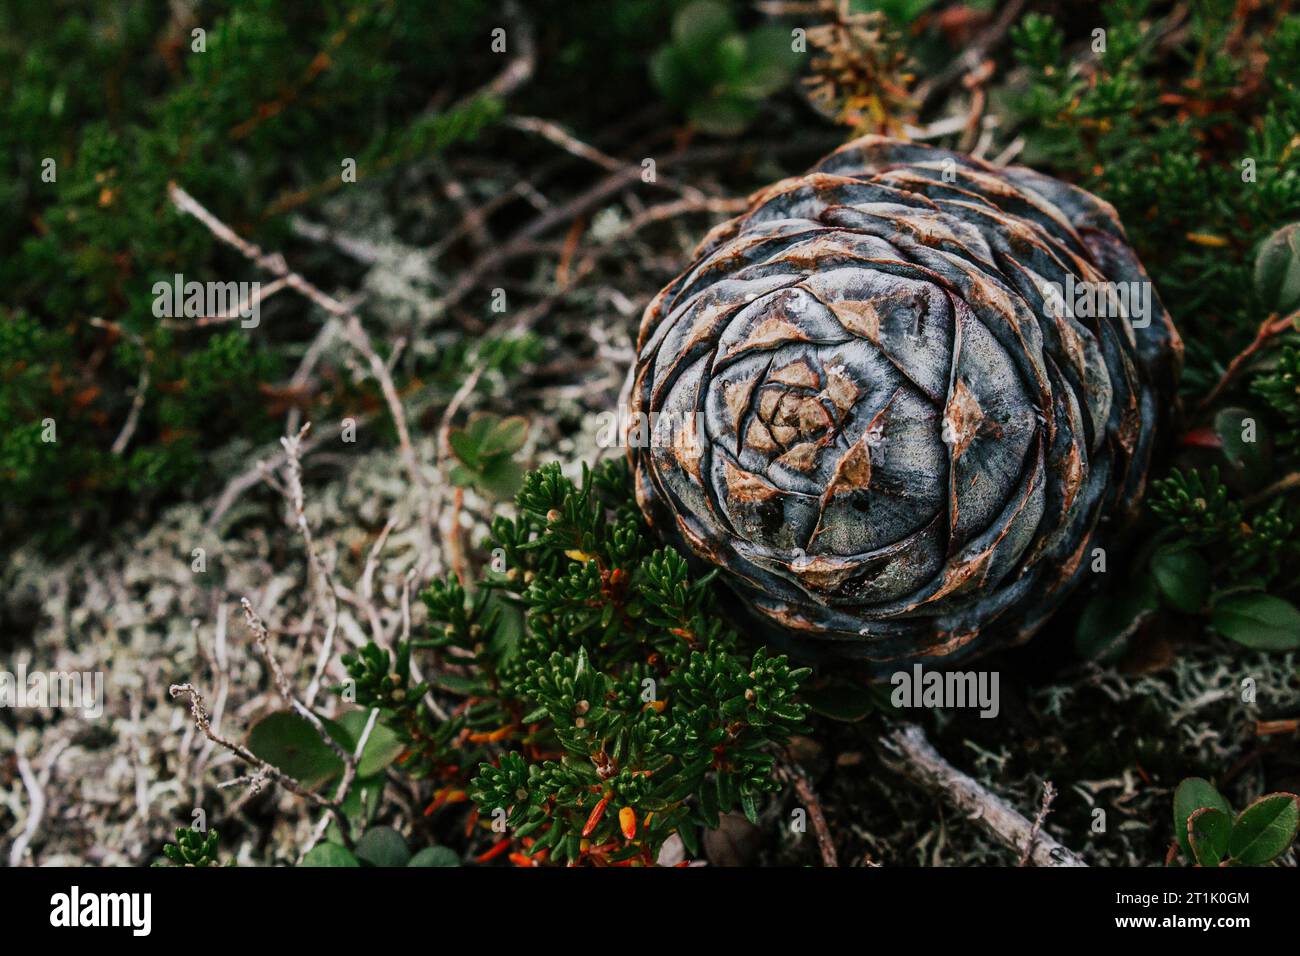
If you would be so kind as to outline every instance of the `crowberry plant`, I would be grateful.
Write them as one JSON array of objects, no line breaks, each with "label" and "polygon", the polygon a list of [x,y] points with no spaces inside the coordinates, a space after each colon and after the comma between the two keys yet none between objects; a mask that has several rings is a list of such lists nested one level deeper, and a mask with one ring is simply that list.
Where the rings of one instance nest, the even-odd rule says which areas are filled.
[{"label": "crowberry plant", "polygon": [[[435,582],[423,596],[429,613],[428,639],[401,643],[393,655],[373,645],[345,658],[359,705],[379,708],[407,745],[397,762],[412,776],[436,781],[428,812],[472,800],[470,826],[492,834],[481,860],[508,853],[515,863],[655,863],[666,839],[678,833],[688,853],[698,853],[700,828],[718,826],[720,815],[737,809],[755,821],[763,795],[777,787],[773,774],[780,746],[801,728],[808,710],[795,695],[808,670],[792,668],[784,657],[742,650],[738,636],[715,614],[712,575],[694,578],[685,558],[673,549],[656,548],[632,500],[626,466],[617,462],[586,470],[575,484],[554,463],[527,475],[516,499],[516,517],[495,519],[487,545],[495,565],[471,592],[454,576]],[[438,675],[432,685],[413,681],[411,658],[415,651],[436,655]]]}]

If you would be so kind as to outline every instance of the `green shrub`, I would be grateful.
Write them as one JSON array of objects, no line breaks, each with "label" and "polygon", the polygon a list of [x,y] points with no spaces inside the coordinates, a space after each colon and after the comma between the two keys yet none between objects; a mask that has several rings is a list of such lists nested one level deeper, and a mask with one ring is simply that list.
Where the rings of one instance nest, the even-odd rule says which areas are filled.
[{"label": "green shrub", "polygon": [[[527,475],[517,499],[518,518],[495,520],[488,545],[495,567],[470,595],[453,576],[425,592],[430,638],[402,644],[392,656],[373,645],[343,659],[354,683],[346,688],[363,707],[377,707],[408,747],[397,763],[410,775],[437,781],[431,812],[470,796],[480,825],[495,835],[491,854],[511,850],[521,862],[627,861],[652,864],[667,837],[678,833],[689,853],[699,853],[699,829],[718,826],[719,815],[738,808],[754,821],[763,795],[777,787],[772,772],[778,748],[802,725],[807,709],[794,696],[808,670],[791,668],[783,657],[745,650],[714,610],[709,576],[694,580],[684,559],[672,549],[657,549],[631,499],[626,466],[606,463],[575,485],[553,464]],[[413,683],[411,657],[417,651],[436,652],[433,685]],[[443,701],[443,715],[435,714],[429,701]]]}]

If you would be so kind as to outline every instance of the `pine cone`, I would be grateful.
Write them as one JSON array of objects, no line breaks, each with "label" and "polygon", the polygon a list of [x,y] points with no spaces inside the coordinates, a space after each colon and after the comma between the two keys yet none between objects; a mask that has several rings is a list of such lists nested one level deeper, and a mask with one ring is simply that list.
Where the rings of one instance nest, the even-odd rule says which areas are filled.
[{"label": "pine cone", "polygon": [[[924,658],[944,663],[1033,635],[1087,570],[1105,523],[1121,525],[1141,496],[1158,422],[1172,398],[1183,347],[1109,204],[1075,187],[1024,168],[998,168],[964,155],[870,135],[840,148],[803,177],[782,181],[755,195],[749,212],[712,230],[688,269],[653,300],[643,318],[631,384],[629,445],[640,505],[657,531],[720,570],[740,601],[797,648],[819,647],[871,662],[879,670]],[[1136,296],[1125,302],[1086,299],[1109,291]]]}]

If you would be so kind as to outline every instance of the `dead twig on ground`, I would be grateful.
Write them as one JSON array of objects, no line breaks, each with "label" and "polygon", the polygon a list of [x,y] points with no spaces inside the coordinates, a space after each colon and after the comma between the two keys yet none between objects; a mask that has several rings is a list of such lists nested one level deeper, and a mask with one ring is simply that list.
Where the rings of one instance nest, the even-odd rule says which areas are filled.
[{"label": "dead twig on ground", "polygon": [[1037,828],[1003,799],[951,765],[934,749],[919,725],[905,722],[880,740],[883,760],[896,772],[917,786],[943,799],[999,842],[1012,849],[1027,854],[1027,862],[1040,866],[1087,866],[1077,854]]},{"label": "dead twig on ground", "polygon": [[390,535],[396,526],[396,517],[389,517],[369,553],[365,563],[359,586],[359,596],[362,606],[371,627],[373,640],[381,647],[388,647],[387,632],[383,625],[378,611],[373,603],[374,591],[374,576],[381,554]]},{"label": "dead twig on ground", "polygon": [[[201,770],[211,746],[221,747],[253,768],[254,772],[219,784],[219,788],[246,784],[254,794],[268,778],[325,811],[303,853],[321,839],[331,819],[338,825],[344,845],[353,846],[350,825],[341,809],[356,779],[360,759],[379,714],[373,709],[362,733],[350,751],[336,740],[311,705],[320,688],[322,676],[333,655],[334,636],[340,625],[357,629],[360,640],[365,639],[350,616],[340,613],[338,601],[343,597],[354,597],[335,580],[322,558],[306,516],[300,457],[311,424],[307,424],[296,434],[283,439],[283,481],[276,480],[263,465],[261,472],[285,498],[290,508],[291,522],[303,536],[309,574],[317,577],[317,596],[327,597],[329,623],[325,641],[320,648],[305,699],[298,697],[275,652],[269,629],[247,598],[241,599],[244,616],[258,653],[265,663],[274,692],[291,712],[306,721],[342,762],[343,772],[332,800],[319,795],[252,753],[248,748],[223,736],[215,729],[202,698],[191,683],[171,685],[171,698],[187,697],[196,728],[207,738],[208,745],[196,766]],[[385,634],[380,617],[373,605],[373,580],[379,555],[396,522],[390,518],[368,556],[360,587],[373,631],[375,639],[384,643]],[[223,683],[222,693],[224,701],[225,614],[218,613],[218,663]],[[409,623],[409,590],[416,573],[414,568],[408,572],[403,593],[402,617]]]},{"label": "dead twig on ground", "polygon": [[[282,449],[266,459],[258,461],[250,468],[232,478],[216,498],[206,523],[208,528],[215,527],[244,492],[265,481],[268,473],[273,473],[284,465],[286,457]],[[299,453],[302,458],[326,441],[338,437],[347,420],[330,424],[318,428],[314,437],[300,444]],[[359,428],[371,421],[374,416],[368,414],[356,416],[350,420]]]},{"label": "dead twig on ground", "polygon": [[174,699],[184,698],[188,701],[195,724],[202,733],[215,744],[231,753],[254,769],[256,773],[246,780],[253,792],[258,791],[265,780],[272,780],[290,792],[328,811],[337,822],[345,844],[352,845],[348,822],[339,805],[303,786],[296,780],[255,755],[244,746],[218,734],[212,729],[202,696],[191,683],[170,685],[168,694]]},{"label": "dead twig on ground", "polygon": [[[493,272],[510,260],[529,253],[531,243],[541,235],[586,213],[630,186],[641,182],[640,166],[621,166],[582,192],[560,205],[552,207],[535,217],[512,236],[494,246],[467,268],[445,294],[439,305],[445,311],[449,311],[458,305]],[[656,163],[656,187],[662,180],[662,170],[671,166],[706,163],[735,158],[749,150],[760,151],[771,157],[791,152],[815,152],[822,144],[811,138],[806,141],[769,144],[765,147],[757,144],[698,147],[664,155]],[[827,145],[838,145],[839,137],[827,139]]]},{"label": "dead twig on ground", "polygon": [[[617,159],[582,141],[558,124],[541,118],[513,116],[503,121],[510,127],[541,136],[572,155],[593,163],[610,172],[631,168],[639,175],[641,168],[638,163]],[[672,178],[659,176],[656,181],[658,185],[678,191],[684,198],[699,202],[706,199],[706,194],[697,187],[680,182]]]},{"label": "dead twig on ground", "polygon": [[311,428],[309,421],[296,434],[281,439],[285,454],[285,486],[294,524],[302,537],[309,566],[317,582],[315,589],[318,596],[324,600],[327,621],[325,634],[319,650],[313,676],[305,694],[305,705],[311,707],[320,688],[320,682],[332,654],[339,616],[339,597],[331,575],[321,556],[305,512],[305,495],[302,482],[301,444]]},{"label": "dead twig on ground", "polygon": [[402,403],[389,369],[376,352],[364,327],[355,313],[344,303],[324,292],[290,268],[281,254],[264,252],[260,247],[240,237],[174,181],[168,185],[169,196],[176,208],[198,219],[219,239],[235,249],[256,265],[285,280],[288,285],[340,321],[343,334],[366,360],[382,392],[397,432],[401,459],[422,503],[420,528],[422,537],[420,567],[425,570],[433,564],[432,529],[434,523],[433,494],[416,456]]},{"label": "dead twig on ground", "polygon": [[792,784],[812,823],[823,865],[829,867],[839,867],[838,856],[829,827],[826,820],[819,800],[807,774],[799,764],[788,755],[778,766],[780,774]]},{"label": "dead twig on ground", "polygon": [[[211,725],[219,732],[229,692],[229,665],[227,649],[227,640],[229,613],[229,605],[223,598],[217,601],[213,652],[210,665],[218,684],[216,701],[211,714]],[[195,805],[201,805],[202,776],[215,745],[211,739],[206,739],[203,749],[193,763],[189,774],[178,774],[178,776],[188,776],[195,781]],[[181,748],[183,754],[189,754],[189,733],[196,729],[192,725]],[[196,622],[196,644],[198,643]]]}]

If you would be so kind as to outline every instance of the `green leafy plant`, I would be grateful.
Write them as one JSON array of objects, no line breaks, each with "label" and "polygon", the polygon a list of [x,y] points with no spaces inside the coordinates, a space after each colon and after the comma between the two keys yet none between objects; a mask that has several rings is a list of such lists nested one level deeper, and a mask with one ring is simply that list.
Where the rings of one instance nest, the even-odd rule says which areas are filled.
[{"label": "green leafy plant", "polygon": [[[281,711],[268,714],[252,727],[247,738],[248,749],[257,757],[267,762],[308,789],[319,789],[333,784],[344,772],[344,764],[337,751],[326,742],[313,724],[297,713]],[[355,780],[339,807],[353,833],[358,832],[373,824],[380,807],[385,771],[400,755],[405,745],[395,732],[382,723],[377,723],[372,729],[357,765]],[[352,754],[369,718],[368,710],[345,711],[337,720],[320,718],[322,726],[340,751]],[[337,822],[332,821],[327,831],[327,841],[344,844]]]},{"label": "green leafy plant", "polygon": [[403,836],[391,827],[377,826],[367,830],[351,851],[338,842],[321,841],[305,854],[300,865],[308,867],[452,867],[461,865],[455,852],[444,846],[427,847],[413,854]]},{"label": "green leafy plant", "polygon": [[1282,348],[1275,364],[1255,377],[1251,384],[1252,393],[1265,401],[1279,422],[1276,438],[1278,444],[1288,449],[1300,447],[1300,347],[1289,345]]},{"label": "green leafy plant", "polygon": [[1256,257],[1254,280],[1262,302],[1273,311],[1284,314],[1300,308],[1300,223],[1292,223],[1276,231],[1263,242]]},{"label": "green leafy plant", "polygon": [[448,438],[458,464],[451,469],[451,479],[456,485],[477,487],[498,498],[510,499],[519,488],[524,471],[514,458],[527,439],[528,423],[522,416],[501,417],[485,413],[472,415],[465,429],[452,430]]},{"label": "green leafy plant", "polygon": [[219,843],[219,835],[216,829],[205,832],[187,827],[177,827],[175,835],[175,842],[163,845],[162,853],[174,866],[192,867],[218,866],[217,852]]},{"label": "green leafy plant", "polygon": [[[478,859],[509,853],[515,863],[654,863],[666,838],[678,833],[688,852],[699,853],[701,827],[717,827],[721,814],[738,809],[755,820],[763,795],[776,788],[773,772],[779,746],[801,727],[808,709],[795,696],[808,670],[790,668],[784,657],[741,650],[738,636],[717,617],[710,576],[694,580],[683,557],[671,549],[656,549],[631,498],[627,470],[622,462],[584,471],[580,484],[568,479],[554,463],[527,475],[516,499],[517,517],[496,519],[488,545],[495,564],[471,595],[455,577],[436,582],[423,597],[429,611],[429,639],[401,644],[394,656],[372,645],[344,659],[361,705],[382,708],[385,722],[407,745],[397,764],[416,778],[431,778],[437,783],[429,813],[472,799],[477,831],[495,841]],[[432,651],[444,664],[432,686],[411,683],[412,649]],[[426,692],[461,700],[438,715],[430,708]]]},{"label": "green leafy plant", "polygon": [[1230,803],[1204,778],[1188,778],[1181,782],[1175,792],[1173,808],[1176,845],[1170,853],[1181,852],[1183,859],[1198,866],[1260,866],[1274,861],[1290,847],[1300,827],[1300,796],[1290,793],[1272,793],[1259,798],[1234,816]]},{"label": "green leafy plant", "polygon": [[712,0],[699,0],[681,9],[674,18],[671,43],[658,51],[651,62],[651,74],[656,86],[668,101],[685,112],[692,124],[705,132],[720,135],[737,135],[754,120],[764,100],[791,80],[798,60],[792,50],[789,32],[777,27],[765,27],[742,33],[727,6]]}]

